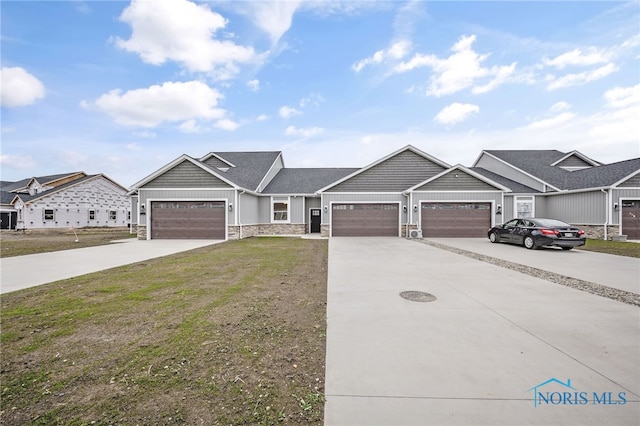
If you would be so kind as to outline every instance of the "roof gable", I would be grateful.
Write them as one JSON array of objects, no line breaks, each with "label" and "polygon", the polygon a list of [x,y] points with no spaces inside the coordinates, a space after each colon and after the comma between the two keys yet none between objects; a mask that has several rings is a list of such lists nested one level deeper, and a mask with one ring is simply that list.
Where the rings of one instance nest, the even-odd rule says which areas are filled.
[{"label": "roof gable", "polygon": [[580,170],[601,165],[597,162],[584,155],[579,152],[574,150],[555,162],[550,166],[559,167],[565,170],[570,171]]},{"label": "roof gable", "polygon": [[218,188],[222,187],[226,188],[233,186],[210,171],[203,168],[196,162],[188,161],[186,158],[182,161],[174,165],[143,185],[144,188]]},{"label": "roof gable", "polygon": [[25,194],[23,193],[15,194],[10,204],[14,204],[19,199],[26,204],[49,197],[59,192],[65,191],[74,187],[83,185],[90,181],[98,179],[102,179],[107,181],[117,188],[121,190],[124,195],[126,193],[126,189],[119,184],[103,174],[89,175],[84,174],[84,176],[58,185],[54,187],[33,195]]},{"label": "roof gable", "polygon": [[[184,154],[131,186],[132,190],[144,187],[198,187],[210,187],[214,185],[225,187],[235,186],[234,184],[217,173],[210,167]],[[170,173],[174,168],[181,165],[182,166]],[[167,172],[168,176],[164,176]],[[177,177],[177,180],[172,180]]]},{"label": "roof gable", "polygon": [[402,192],[415,185],[451,167],[442,161],[426,154],[411,146],[407,146],[369,165],[329,186],[321,189],[321,191],[342,192]]},{"label": "roof gable", "polygon": [[410,191],[510,191],[508,188],[496,182],[461,165],[457,165],[421,183],[410,189]]}]

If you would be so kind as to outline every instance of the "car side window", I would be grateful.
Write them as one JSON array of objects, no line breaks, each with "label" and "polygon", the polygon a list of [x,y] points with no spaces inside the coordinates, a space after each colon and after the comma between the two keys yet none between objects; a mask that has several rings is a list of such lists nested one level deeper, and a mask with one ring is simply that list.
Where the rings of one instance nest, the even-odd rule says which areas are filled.
[{"label": "car side window", "polygon": [[517,225],[518,220],[514,220],[516,219],[510,221],[505,224],[505,227],[509,228],[514,227]]}]

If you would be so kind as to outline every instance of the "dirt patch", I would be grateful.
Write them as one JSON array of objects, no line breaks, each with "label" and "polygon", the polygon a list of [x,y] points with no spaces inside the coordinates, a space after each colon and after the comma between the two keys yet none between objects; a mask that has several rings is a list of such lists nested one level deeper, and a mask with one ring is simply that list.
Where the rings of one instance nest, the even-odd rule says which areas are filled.
[{"label": "dirt patch", "polygon": [[0,423],[10,425],[39,424],[237,424],[323,424],[324,388],[327,241],[284,238],[256,238],[211,246],[171,256],[3,295],[1,333],[3,354],[1,364],[2,390]]}]

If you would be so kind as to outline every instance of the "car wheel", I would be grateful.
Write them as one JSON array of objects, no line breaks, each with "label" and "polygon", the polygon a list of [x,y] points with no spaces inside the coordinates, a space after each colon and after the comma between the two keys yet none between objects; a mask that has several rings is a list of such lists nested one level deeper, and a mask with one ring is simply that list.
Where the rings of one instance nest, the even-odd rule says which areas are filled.
[{"label": "car wheel", "polygon": [[492,232],[489,236],[489,239],[491,243],[497,243],[498,241],[498,236],[496,232]]},{"label": "car wheel", "polygon": [[561,247],[563,251],[564,249],[565,251],[568,250],[570,250],[574,247]]},{"label": "car wheel", "polygon": [[536,249],[537,247],[535,245],[533,238],[530,236],[526,236],[524,239],[523,243],[526,248],[529,249]]}]

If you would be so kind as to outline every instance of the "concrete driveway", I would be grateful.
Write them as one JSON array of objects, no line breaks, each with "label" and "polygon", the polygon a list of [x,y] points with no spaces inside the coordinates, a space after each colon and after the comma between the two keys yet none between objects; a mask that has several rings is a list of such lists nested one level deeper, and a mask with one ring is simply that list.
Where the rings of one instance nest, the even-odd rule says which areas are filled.
[{"label": "concrete driveway", "polygon": [[[439,425],[526,424],[637,425],[640,421],[640,308],[557,284],[417,242],[398,238],[331,238],[329,244],[325,425]],[[421,291],[437,296],[433,302],[416,302],[399,297],[402,291]],[[601,265],[593,256],[584,257],[577,269],[582,273]],[[549,253],[524,251],[525,255],[566,255],[574,252]],[[517,251],[516,247],[488,245]],[[610,270],[611,274],[630,273]]]},{"label": "concrete driveway", "polygon": [[0,293],[6,293],[47,283],[70,278],[115,267],[164,256],[222,242],[222,240],[149,240],[125,239],[108,245],[4,258],[0,258]]}]

